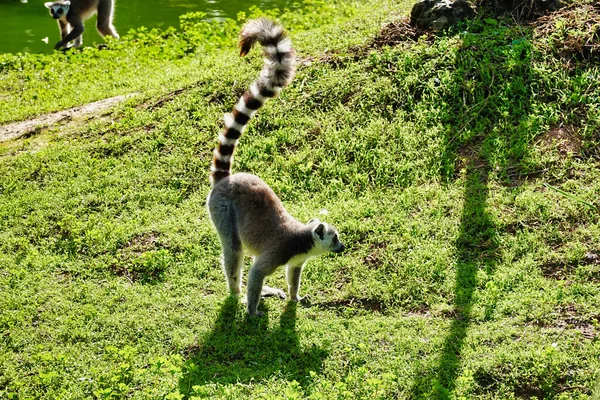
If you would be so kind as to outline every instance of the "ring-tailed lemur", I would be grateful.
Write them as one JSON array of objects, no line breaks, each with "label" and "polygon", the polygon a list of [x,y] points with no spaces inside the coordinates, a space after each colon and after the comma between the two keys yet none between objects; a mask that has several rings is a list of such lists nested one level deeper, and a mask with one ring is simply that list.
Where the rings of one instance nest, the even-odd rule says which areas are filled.
[{"label": "ring-tailed lemur", "polygon": [[287,298],[282,290],[270,288],[263,285],[265,278],[282,265],[287,265],[286,273],[290,299],[301,302],[305,297],[299,297],[300,276],[305,262],[310,258],[326,252],[340,253],[344,248],[334,227],[315,219],[304,225],[290,215],[272,189],[257,176],[245,173],[231,174],[233,155],[238,140],[252,116],[268,99],[273,97],[294,78],[295,70],[295,54],[290,39],[280,25],[264,18],[250,21],[242,28],[240,36],[241,57],[246,55],[256,40],[262,45],[265,57],[265,63],[259,77],[242,96],[232,112],[224,117],[225,128],[219,136],[219,143],[215,149],[211,170],[211,181],[212,187],[207,203],[212,222],[218,232],[222,247],[223,267],[230,293],[237,296],[241,293],[243,254],[244,246],[254,258],[248,274],[247,293],[247,313],[255,316],[261,295],[274,295]]},{"label": "ring-tailed lemur", "polygon": [[55,49],[66,48],[70,42],[74,40],[74,46],[79,47],[82,43],[82,36],[84,29],[84,21],[97,12],[97,21],[96,26],[99,33],[103,37],[107,35],[120,38],[112,23],[114,11],[114,0],[59,0],[52,2],[45,2],[45,7],[49,9],[50,15],[57,20],[61,34],[61,40],[55,45]]}]

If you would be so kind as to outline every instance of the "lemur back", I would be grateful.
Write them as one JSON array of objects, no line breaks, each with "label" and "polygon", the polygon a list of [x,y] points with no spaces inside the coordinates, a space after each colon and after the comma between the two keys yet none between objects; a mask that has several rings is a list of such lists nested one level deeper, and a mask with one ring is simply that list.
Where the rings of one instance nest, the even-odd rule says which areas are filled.
[{"label": "lemur back", "polygon": [[279,266],[286,264],[290,297],[296,301],[303,300],[298,295],[302,267],[307,259],[328,251],[341,252],[344,248],[334,227],[313,219],[307,224],[300,223],[290,215],[272,189],[257,176],[245,173],[231,174],[233,155],[239,139],[250,120],[269,98],[276,96],[279,91],[290,83],[295,73],[295,55],[291,41],[281,26],[267,19],[251,20],[243,27],[240,36],[241,56],[246,55],[256,40],[262,45],[265,57],[265,63],[258,79],[254,81],[240,99],[231,114],[227,114],[224,119],[225,127],[219,136],[211,168],[211,190],[207,203],[213,224],[218,232],[223,251],[223,266],[231,295],[240,295],[244,247],[255,259],[249,272],[247,293],[248,311],[250,315],[256,314],[260,295],[275,295],[286,298],[284,291],[263,286],[264,279]]}]

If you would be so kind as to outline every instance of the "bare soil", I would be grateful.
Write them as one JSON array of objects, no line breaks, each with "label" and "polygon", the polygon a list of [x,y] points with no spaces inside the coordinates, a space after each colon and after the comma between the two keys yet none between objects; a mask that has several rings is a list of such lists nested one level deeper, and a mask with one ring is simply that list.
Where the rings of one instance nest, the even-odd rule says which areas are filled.
[{"label": "bare soil", "polygon": [[0,143],[25,137],[27,137],[43,128],[51,127],[53,125],[66,123],[76,119],[81,119],[99,114],[133,95],[121,95],[65,110],[47,114],[31,119],[12,123],[0,126]]},{"label": "bare soil", "polygon": [[579,155],[581,149],[582,143],[577,131],[577,128],[573,126],[562,126],[558,127],[554,127],[544,134],[539,139],[539,144],[545,149],[549,150],[553,148],[557,149],[561,156],[567,156],[568,154]]}]

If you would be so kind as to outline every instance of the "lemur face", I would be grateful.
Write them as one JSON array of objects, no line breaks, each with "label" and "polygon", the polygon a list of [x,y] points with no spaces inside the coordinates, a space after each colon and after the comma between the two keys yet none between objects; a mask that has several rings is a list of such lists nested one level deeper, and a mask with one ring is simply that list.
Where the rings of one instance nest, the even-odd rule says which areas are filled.
[{"label": "lemur face", "polygon": [[339,235],[335,228],[331,227],[330,225],[331,230],[329,233],[328,242],[330,251],[336,253],[340,253],[344,251],[345,247],[343,243],[339,240]]},{"label": "lemur face", "polygon": [[51,2],[46,2],[44,5],[48,8],[51,16],[55,19],[60,19],[66,17],[70,5],[70,1],[66,0],[59,1]]},{"label": "lemur face", "polygon": [[336,229],[331,225],[321,222],[317,219],[314,219],[308,222],[315,225],[313,229],[313,237],[318,246],[321,247],[322,251],[327,252],[341,253],[345,250],[345,246],[343,244],[339,239],[339,235]]}]

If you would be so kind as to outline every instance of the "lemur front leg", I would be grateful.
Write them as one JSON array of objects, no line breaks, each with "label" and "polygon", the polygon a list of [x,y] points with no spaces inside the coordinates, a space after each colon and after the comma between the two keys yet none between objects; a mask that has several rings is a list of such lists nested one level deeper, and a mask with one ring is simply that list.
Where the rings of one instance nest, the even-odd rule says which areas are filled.
[{"label": "lemur front leg", "polygon": [[[84,25],[82,20],[78,18],[74,17],[68,20],[68,21],[72,28],[73,29],[54,46],[56,50],[66,46],[70,42],[80,37],[84,31]],[[61,26],[61,36],[63,31]]]},{"label": "lemur front leg", "polygon": [[303,264],[299,265],[286,265],[286,276],[288,284],[289,296],[292,301],[301,302],[308,302],[310,298],[309,295],[307,295],[300,297],[299,292]]},{"label": "lemur front leg", "polygon": [[61,40],[64,40],[67,35],[69,34],[70,30],[70,29],[69,25],[67,21],[59,18],[58,23],[61,34]]},{"label": "lemur front leg", "polygon": [[247,302],[247,311],[250,316],[257,315],[262,315],[257,309],[262,294],[274,295],[285,298],[285,294],[283,291],[264,286],[264,280],[269,275],[279,266],[267,257],[262,257],[258,256],[255,259],[253,264],[248,273],[247,290],[246,300]]},{"label": "lemur front leg", "polygon": [[[261,298],[268,297],[276,297],[282,300],[286,300],[287,298],[285,291],[267,286],[263,283],[260,296]],[[242,301],[242,302],[247,303],[247,295]],[[253,259],[253,266],[255,262],[255,259]]]}]

